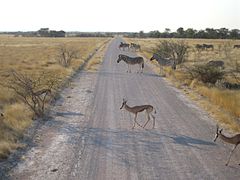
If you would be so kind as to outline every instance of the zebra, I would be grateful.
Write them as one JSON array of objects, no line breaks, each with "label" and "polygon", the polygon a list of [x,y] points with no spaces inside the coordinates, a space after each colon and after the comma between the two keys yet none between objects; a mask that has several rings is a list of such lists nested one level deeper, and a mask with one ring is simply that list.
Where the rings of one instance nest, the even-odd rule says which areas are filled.
[{"label": "zebra", "polygon": [[117,63],[119,63],[122,59],[126,64],[127,62],[128,68],[127,72],[131,73],[131,69],[130,69],[129,65],[132,65],[139,64],[139,70],[138,72],[142,71],[140,72],[143,73],[144,64],[144,60],[143,57],[137,56],[139,57],[130,57],[126,55],[120,54],[118,57]]},{"label": "zebra", "polygon": [[224,62],[220,60],[214,60],[216,61],[212,60],[207,63],[208,66],[221,67],[223,70],[224,68]]},{"label": "zebra", "polygon": [[203,50],[205,49],[203,45],[199,44],[195,44],[197,45],[195,46],[198,51]]},{"label": "zebra", "polygon": [[130,48],[136,50],[134,51],[138,50],[141,51],[141,46],[139,44],[131,43],[130,46]]},{"label": "zebra", "polygon": [[211,44],[203,44],[203,48],[206,50],[209,49],[214,50],[214,46]]},{"label": "zebra", "polygon": [[152,57],[151,56],[150,61],[155,60],[153,59],[157,60],[157,61],[160,66],[160,71],[161,75],[163,71],[163,66],[171,66],[174,71],[176,68],[176,64],[175,60],[168,58],[163,58],[158,55],[159,54],[154,53]]},{"label": "zebra", "polygon": [[126,49],[124,48],[128,48],[129,50],[130,44],[121,42],[119,46],[119,49],[123,48],[121,49],[124,50]]},{"label": "zebra", "polygon": [[236,44],[238,45],[234,45],[233,48],[240,48],[240,45]]},{"label": "zebra", "polygon": [[203,45],[199,44],[195,44],[197,45],[195,46],[197,50],[205,50],[209,49],[214,50],[214,46],[211,44],[201,44]]}]

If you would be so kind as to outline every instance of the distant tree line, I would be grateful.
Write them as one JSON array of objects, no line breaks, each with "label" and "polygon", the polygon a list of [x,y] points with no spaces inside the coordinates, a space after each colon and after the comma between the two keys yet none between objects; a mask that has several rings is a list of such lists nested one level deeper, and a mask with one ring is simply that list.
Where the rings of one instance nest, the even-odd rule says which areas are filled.
[{"label": "distant tree line", "polygon": [[65,31],[61,30],[62,31],[51,30],[48,28],[41,28],[40,30],[36,31],[27,31],[23,32],[25,31],[9,32],[1,32],[0,34],[7,34],[16,36],[16,37],[20,36],[27,37],[65,37],[66,33]]},{"label": "distant tree line", "polygon": [[230,30],[226,28],[215,29],[213,28],[207,28],[204,30],[196,30],[192,28],[189,28],[185,30],[181,27],[177,29],[176,32],[170,32],[172,31],[168,28],[166,28],[164,32],[161,32],[157,30],[148,32],[149,33],[143,33],[145,32],[141,31],[138,33],[131,33],[126,36],[128,37],[132,37],[149,38],[147,37],[154,38],[193,38],[212,39],[240,39],[240,30],[238,29],[234,29]]},{"label": "distant tree line", "polygon": [[114,33],[108,32],[67,32],[67,35],[65,36],[72,37],[113,37],[114,35]]}]

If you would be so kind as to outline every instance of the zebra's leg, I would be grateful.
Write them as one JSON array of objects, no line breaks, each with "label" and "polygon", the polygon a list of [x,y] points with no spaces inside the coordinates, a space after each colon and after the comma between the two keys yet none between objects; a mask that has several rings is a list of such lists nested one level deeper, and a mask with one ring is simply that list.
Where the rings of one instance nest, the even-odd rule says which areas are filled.
[{"label": "zebra's leg", "polygon": [[139,73],[141,72],[141,64],[139,64],[139,70],[136,72]]}]

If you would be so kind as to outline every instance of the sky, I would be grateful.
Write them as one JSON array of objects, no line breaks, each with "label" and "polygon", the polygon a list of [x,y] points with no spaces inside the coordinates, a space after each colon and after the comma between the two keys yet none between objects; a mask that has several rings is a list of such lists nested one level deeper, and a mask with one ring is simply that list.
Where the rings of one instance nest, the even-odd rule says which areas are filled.
[{"label": "sky", "polygon": [[224,27],[230,29],[240,29],[240,0],[0,0],[0,31],[36,31],[42,28],[49,28],[52,30],[77,31],[88,32],[136,32],[142,31],[147,32],[155,30],[163,31],[167,28],[171,29],[172,32],[181,26],[185,29],[192,28],[199,30],[209,28],[216,28],[216,29]]}]

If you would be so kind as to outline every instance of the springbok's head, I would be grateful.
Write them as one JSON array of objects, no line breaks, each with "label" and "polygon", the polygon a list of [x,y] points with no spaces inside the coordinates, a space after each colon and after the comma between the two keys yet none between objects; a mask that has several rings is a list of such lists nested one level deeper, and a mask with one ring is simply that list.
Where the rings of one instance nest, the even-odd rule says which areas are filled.
[{"label": "springbok's head", "polygon": [[117,63],[118,63],[122,60],[122,56],[121,53],[118,57]]},{"label": "springbok's head", "polygon": [[128,101],[123,98],[122,106],[119,108],[122,109],[126,104],[127,102]]},{"label": "springbok's head", "polygon": [[217,139],[219,135],[220,134],[221,134],[223,129],[220,129],[219,131],[219,126],[217,124],[217,127],[215,137],[213,141],[215,142]]},{"label": "springbok's head", "polygon": [[152,54],[154,55],[150,58],[150,61],[154,60],[155,58],[156,60],[156,54]]}]

